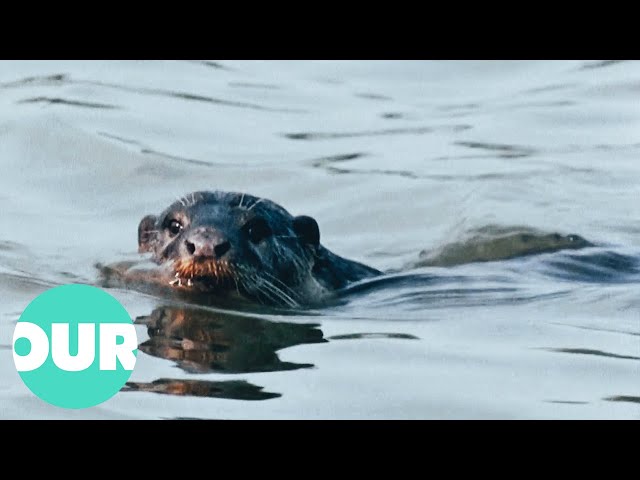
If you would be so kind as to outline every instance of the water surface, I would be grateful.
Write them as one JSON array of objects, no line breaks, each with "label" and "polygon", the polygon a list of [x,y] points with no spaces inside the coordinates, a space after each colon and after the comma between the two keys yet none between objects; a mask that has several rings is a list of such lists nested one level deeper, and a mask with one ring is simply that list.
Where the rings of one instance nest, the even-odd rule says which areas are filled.
[{"label": "water surface", "polygon": [[[622,418],[640,418],[639,216],[640,154],[640,62],[345,62],[244,61],[190,62],[4,62],[0,63],[0,197],[3,226],[0,237],[0,418]],[[146,213],[156,213],[183,194],[203,188],[244,191],[279,202],[294,215],[307,214],[319,220],[323,244],[336,253],[397,274],[350,288],[342,304],[301,312],[235,311],[222,305],[199,306],[122,288],[109,289],[136,320],[141,352],[130,384],[112,399],[91,410],[69,411],[49,406],[31,394],[14,371],[10,348],[13,326],[23,309],[38,293],[58,284],[99,281],[95,264],[136,259],[137,224]],[[597,246],[581,250],[543,253],[497,261],[401,270],[424,250],[435,251],[488,226],[523,226],[537,231],[579,234]]]}]

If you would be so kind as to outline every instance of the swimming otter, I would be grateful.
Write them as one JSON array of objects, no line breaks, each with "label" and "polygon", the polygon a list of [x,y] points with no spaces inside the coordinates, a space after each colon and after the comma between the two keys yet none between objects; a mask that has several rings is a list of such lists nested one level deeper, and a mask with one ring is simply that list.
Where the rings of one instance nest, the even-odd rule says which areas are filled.
[{"label": "swimming otter", "polygon": [[[306,216],[293,216],[279,205],[269,200],[242,193],[215,191],[203,191],[190,194],[176,201],[159,215],[146,215],[138,226],[138,252],[151,252],[153,261],[162,267],[150,270],[128,261],[101,268],[109,286],[125,284],[170,286],[184,293],[199,295],[209,301],[210,295],[223,294],[217,301],[233,300],[234,294],[266,305],[290,307],[312,306],[326,303],[332,293],[356,281],[383,275],[381,271],[360,263],[340,257],[321,245],[319,227],[313,218]],[[451,266],[465,263],[501,260],[531,254],[593,246],[579,235],[548,234],[526,227],[509,227],[489,226],[469,232],[473,235],[465,241],[452,243],[432,252],[421,252],[420,259],[404,269],[428,266]]]},{"label": "swimming otter", "polygon": [[320,303],[332,292],[358,280],[379,275],[381,271],[336,255],[321,245],[318,223],[309,216],[294,216],[272,201],[241,193],[217,191],[212,192],[200,191],[187,195],[172,204],[158,216],[148,215],[141,220],[138,229],[138,252],[151,252],[153,261],[170,269],[172,275],[170,283],[173,287],[196,292],[236,292],[242,296],[264,303],[293,307]]}]

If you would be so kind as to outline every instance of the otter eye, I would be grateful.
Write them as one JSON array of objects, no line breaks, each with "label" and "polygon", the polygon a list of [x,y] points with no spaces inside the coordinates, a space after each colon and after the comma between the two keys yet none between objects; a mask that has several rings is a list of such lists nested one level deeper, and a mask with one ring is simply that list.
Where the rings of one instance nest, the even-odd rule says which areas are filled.
[{"label": "otter eye", "polygon": [[259,243],[264,239],[272,234],[272,231],[266,220],[260,217],[255,217],[246,224],[245,228],[249,237],[250,241],[255,244]]},{"label": "otter eye", "polygon": [[169,224],[168,228],[171,234],[175,236],[176,235],[181,231],[183,227],[181,223],[176,220],[172,220]]}]

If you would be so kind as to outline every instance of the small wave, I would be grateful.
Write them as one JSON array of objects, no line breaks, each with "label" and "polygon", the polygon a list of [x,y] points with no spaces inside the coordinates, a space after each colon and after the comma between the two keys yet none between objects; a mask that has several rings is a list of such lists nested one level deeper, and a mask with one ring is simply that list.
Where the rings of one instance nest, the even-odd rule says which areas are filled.
[{"label": "small wave", "polygon": [[520,93],[527,95],[533,95],[541,93],[554,92],[575,88],[580,85],[577,83],[559,83],[557,84],[551,84],[539,87],[531,88],[523,91]]},{"label": "small wave", "polygon": [[363,152],[353,152],[355,153],[338,154],[319,158],[315,159],[310,162],[313,167],[325,167],[332,164],[337,163],[344,162],[360,158],[367,156],[367,154]]},{"label": "small wave", "polygon": [[603,351],[599,350],[582,348],[541,348],[544,350],[552,352],[565,353],[583,355],[589,355],[605,357],[618,359],[633,360],[640,360],[640,357],[627,355],[621,355],[613,353]]},{"label": "small wave", "polygon": [[403,128],[359,131],[355,132],[310,132],[288,133],[283,134],[283,137],[294,140],[321,140],[349,138],[394,135],[418,135],[430,133],[439,130],[449,130],[453,132],[463,131],[472,128],[470,125],[458,124],[460,125],[454,125],[439,127],[423,127]]},{"label": "small wave", "polygon": [[570,253],[563,252],[551,258],[545,258],[539,268],[546,275],[569,281],[595,283],[620,283],[635,282],[640,279],[640,258],[608,250],[594,252]]},{"label": "small wave", "polygon": [[97,103],[66,99],[57,97],[49,97],[42,96],[23,99],[15,102],[21,104],[35,103],[56,104],[78,107],[97,109],[120,109],[123,107],[109,104]]},{"label": "small wave", "polygon": [[[306,113],[305,110],[290,108],[281,108],[271,107],[254,103],[232,100],[228,100],[211,96],[181,91],[153,88],[132,86],[95,80],[74,80],[64,73],[46,76],[28,77],[10,82],[0,83],[0,88],[16,88],[28,86],[50,86],[79,85],[88,85],[144,95],[152,95],[232,107],[271,112],[290,113]],[[42,102],[75,106],[83,106],[89,108],[107,108],[114,109],[123,107],[104,104],[84,102],[53,97],[40,96],[23,100],[17,103],[33,103]]]},{"label": "small wave", "polygon": [[233,70],[220,62],[204,60],[193,60],[195,61],[190,61],[190,62],[201,65],[218,70],[226,70],[228,71]]},{"label": "small wave", "polygon": [[386,119],[393,120],[402,119],[406,119],[407,115],[403,113],[399,112],[386,112],[380,114],[380,117]]},{"label": "small wave", "polygon": [[589,62],[582,65],[579,69],[581,70],[598,69],[616,65],[625,62],[629,60],[602,60],[604,61]]},{"label": "small wave", "polygon": [[366,99],[380,101],[389,101],[394,100],[390,97],[385,95],[373,93],[356,93],[355,95],[356,97]]},{"label": "small wave", "polygon": [[274,84],[261,83],[253,82],[229,82],[228,85],[232,87],[247,88],[251,88],[271,90],[277,90],[283,88],[279,86]]},{"label": "small wave", "polygon": [[411,334],[397,333],[355,333],[351,334],[334,335],[326,338],[329,340],[335,340],[368,339],[402,339],[417,340],[420,338]]},{"label": "small wave", "polygon": [[398,307],[404,310],[414,310],[456,307],[474,307],[519,304],[534,302],[565,296],[569,294],[568,290],[542,292],[538,291],[528,291],[523,287],[515,287],[513,277],[493,275],[478,276],[466,275],[441,275],[418,273],[404,273],[400,274],[389,274],[355,283],[339,291],[339,298],[350,303],[365,297],[364,304],[368,307]]},{"label": "small wave", "polygon": [[640,404],[640,397],[636,396],[622,395],[615,395],[617,396],[605,397],[604,399],[605,401],[616,402],[625,402],[636,403]]},{"label": "small wave", "polygon": [[57,86],[69,83],[69,77],[65,74],[52,74],[54,75],[25,77],[20,79],[8,82],[0,83],[0,88],[6,89],[27,86]]},{"label": "small wave", "polygon": [[578,405],[585,405],[589,403],[590,402],[582,401],[562,400],[545,400],[546,403],[557,404]]},{"label": "small wave", "polygon": [[127,138],[98,130],[97,135],[128,145],[138,147],[138,151],[142,154],[149,155],[153,155],[175,161],[188,163],[200,166],[213,167],[218,168],[228,166],[238,166],[223,163],[221,162],[211,162],[182,156],[159,151],[147,146],[136,140]]},{"label": "small wave", "polygon": [[625,335],[636,336],[640,336],[640,332],[624,330],[606,328],[594,327],[579,325],[574,325],[565,323],[555,322],[550,322],[551,324],[563,326],[573,328],[591,331],[611,333],[621,334]]},{"label": "small wave", "polygon": [[470,141],[459,141],[453,143],[456,145],[472,149],[490,151],[493,157],[504,158],[520,158],[529,157],[536,153],[536,149],[531,147],[503,144],[498,144]]}]

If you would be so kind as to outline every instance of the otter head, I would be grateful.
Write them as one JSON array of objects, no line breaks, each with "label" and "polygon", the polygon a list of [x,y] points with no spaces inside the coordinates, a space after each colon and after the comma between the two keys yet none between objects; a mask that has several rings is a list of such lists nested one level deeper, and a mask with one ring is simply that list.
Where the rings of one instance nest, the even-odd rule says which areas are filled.
[{"label": "otter head", "polygon": [[158,216],[148,215],[141,220],[138,230],[139,252],[150,252],[155,263],[168,265],[174,278],[170,285],[197,291],[234,291],[265,303],[298,306],[303,300],[300,296],[301,286],[310,280],[316,252],[320,248],[320,235],[317,222],[312,217],[302,216],[294,217],[283,208],[271,201],[246,194],[215,191],[192,193],[175,202]]}]

